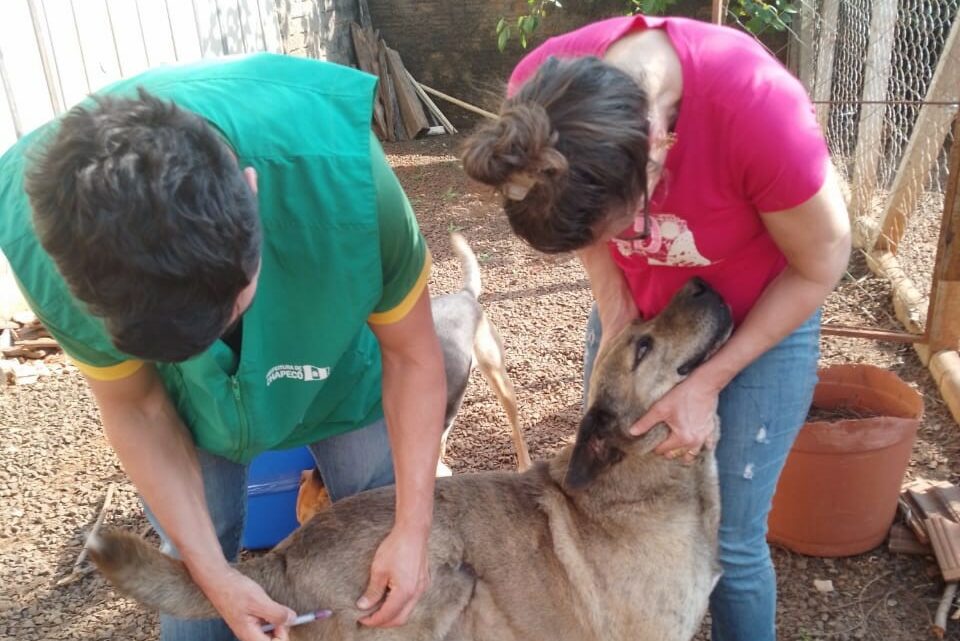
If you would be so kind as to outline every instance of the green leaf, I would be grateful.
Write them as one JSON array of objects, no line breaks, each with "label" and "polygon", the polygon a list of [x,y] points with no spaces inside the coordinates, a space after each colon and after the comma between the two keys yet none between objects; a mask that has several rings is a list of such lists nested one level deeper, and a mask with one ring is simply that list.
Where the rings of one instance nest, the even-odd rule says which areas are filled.
[{"label": "green leaf", "polygon": [[498,34],[498,40],[497,44],[498,48],[501,53],[504,51],[510,36],[510,27],[506,27]]},{"label": "green leaf", "polygon": [[520,39],[521,45],[525,50],[527,47],[527,35],[524,31],[520,33]]},{"label": "green leaf", "polygon": [[501,17],[498,22],[496,28],[496,34],[499,34],[498,35],[503,31],[506,26],[506,21],[504,17]]}]

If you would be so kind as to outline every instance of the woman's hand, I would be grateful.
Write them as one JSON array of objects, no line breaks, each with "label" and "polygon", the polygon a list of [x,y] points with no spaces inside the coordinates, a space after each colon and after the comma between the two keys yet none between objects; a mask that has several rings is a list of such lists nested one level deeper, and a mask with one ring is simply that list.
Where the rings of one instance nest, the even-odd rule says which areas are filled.
[{"label": "woman's hand", "polygon": [[638,436],[645,433],[661,422],[666,424],[670,429],[670,436],[653,451],[670,458],[683,457],[684,462],[691,462],[704,446],[711,448],[715,445],[713,441],[716,425],[716,417],[719,395],[719,388],[704,377],[698,377],[695,373],[675,387],[652,406],[645,415],[630,428],[631,434]]}]

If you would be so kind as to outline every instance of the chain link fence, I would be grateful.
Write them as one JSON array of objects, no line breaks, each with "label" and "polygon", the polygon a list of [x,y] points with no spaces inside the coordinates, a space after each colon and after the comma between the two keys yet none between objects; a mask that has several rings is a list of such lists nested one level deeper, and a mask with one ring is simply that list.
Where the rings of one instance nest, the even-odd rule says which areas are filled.
[{"label": "chain link fence", "polygon": [[[789,36],[791,66],[809,90],[836,166],[850,188],[850,209],[857,255],[848,276],[867,295],[892,294],[899,324],[912,333],[922,333],[949,175],[949,156],[954,143],[952,123],[960,105],[960,36],[956,22],[960,0],[802,0]],[[891,329],[888,299],[863,306],[856,324]],[[870,275],[856,273],[857,260],[893,282],[892,289],[870,285]]]}]

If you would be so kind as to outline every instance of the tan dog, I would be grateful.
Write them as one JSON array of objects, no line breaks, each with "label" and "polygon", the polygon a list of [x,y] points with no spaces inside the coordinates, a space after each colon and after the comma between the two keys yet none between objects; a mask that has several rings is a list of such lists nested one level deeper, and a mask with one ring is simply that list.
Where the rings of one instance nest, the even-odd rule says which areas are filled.
[{"label": "tan dog", "polygon": [[[632,437],[627,430],[655,402],[719,346],[732,328],[729,311],[718,295],[698,280],[687,285],[658,318],[632,324],[600,355],[592,382],[589,408],[579,427],[576,443],[524,473],[485,472],[438,479],[429,559],[432,582],[402,628],[376,629],[361,626],[355,602],[364,589],[373,553],[394,522],[394,492],[388,487],[339,501],[264,556],[239,564],[238,569],[260,584],[272,598],[300,612],[330,608],[333,618],[290,629],[290,637],[299,641],[357,640],[436,641],[689,641],[697,630],[718,574],[716,547],[719,509],[716,467],[712,452],[703,451],[690,466],[652,453],[669,431],[661,424],[642,437]],[[184,567],[131,534],[105,533],[87,543],[92,559],[115,586],[147,606],[181,617],[211,617],[217,614]]]},{"label": "tan dog", "polygon": [[[445,426],[441,442],[441,459],[438,465],[438,476],[449,476],[450,470],[444,463],[446,444],[456,416],[464,398],[471,371],[476,364],[507,415],[519,471],[524,471],[532,465],[519,421],[514,389],[507,371],[502,341],[494,325],[490,322],[478,300],[481,288],[479,263],[465,239],[459,233],[452,233],[451,244],[460,261],[463,274],[463,285],[459,291],[433,298],[431,302],[433,320],[443,353],[447,386],[447,395],[445,411]],[[319,471],[315,469],[302,471],[295,510],[298,521],[302,525],[318,512],[328,508],[332,502]]]}]

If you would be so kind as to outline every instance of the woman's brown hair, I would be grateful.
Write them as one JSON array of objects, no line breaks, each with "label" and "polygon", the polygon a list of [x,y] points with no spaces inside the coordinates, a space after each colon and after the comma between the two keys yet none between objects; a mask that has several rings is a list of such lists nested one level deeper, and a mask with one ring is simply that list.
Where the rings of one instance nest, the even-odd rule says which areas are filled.
[{"label": "woman's brown hair", "polygon": [[533,247],[549,254],[579,249],[595,241],[598,224],[616,212],[646,201],[649,146],[648,102],[645,90],[627,73],[594,57],[565,60],[549,58],[513,97],[504,100],[498,120],[482,126],[466,141],[462,158],[467,175],[504,192],[504,208],[514,232]]}]

